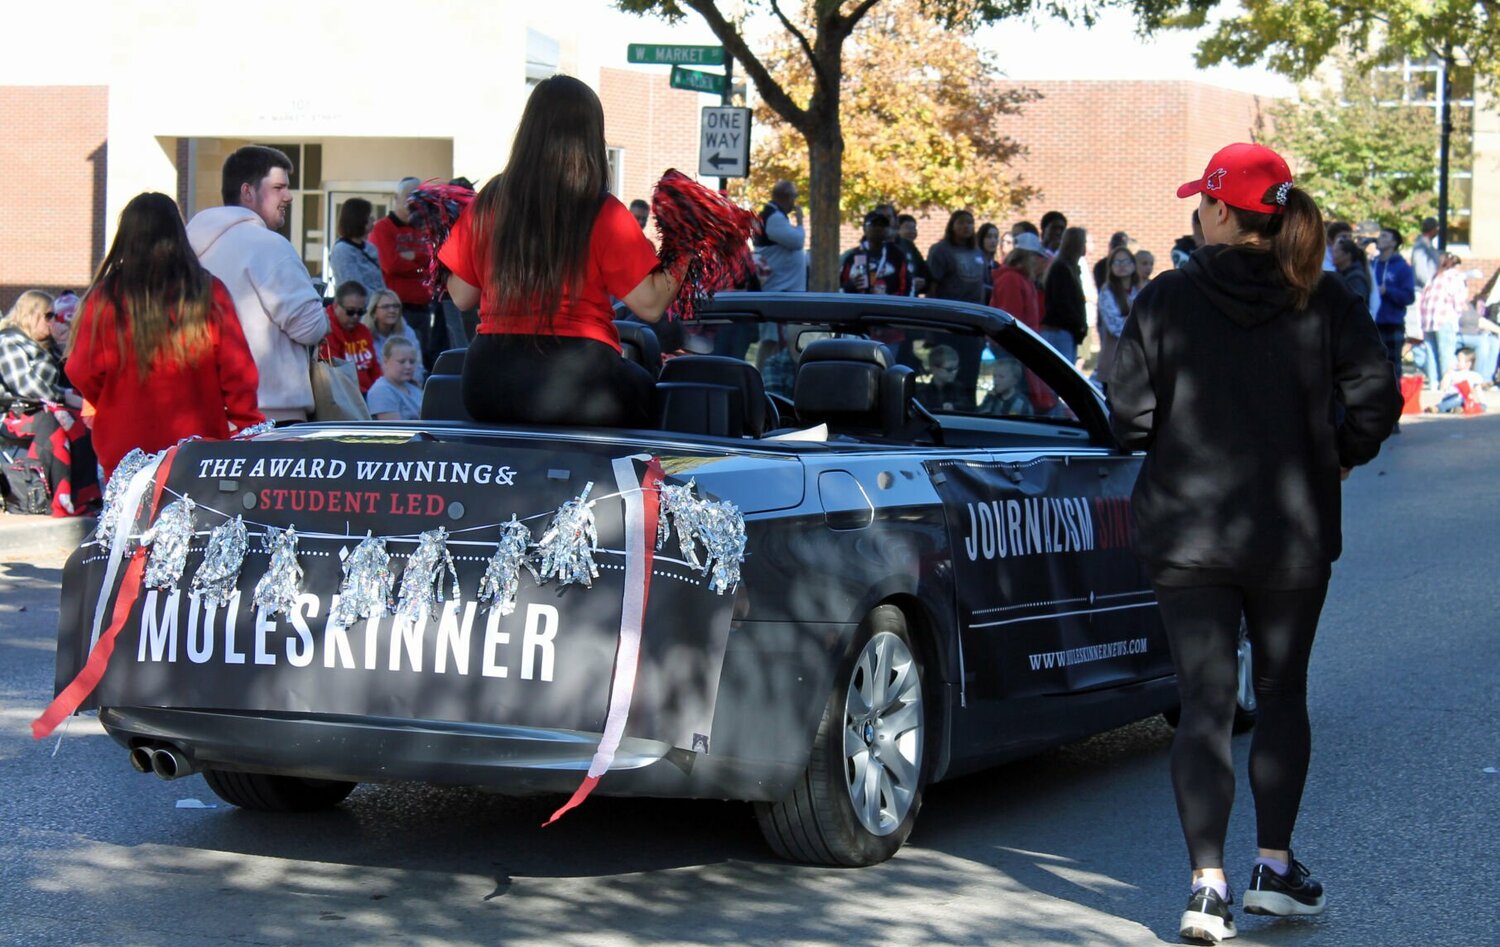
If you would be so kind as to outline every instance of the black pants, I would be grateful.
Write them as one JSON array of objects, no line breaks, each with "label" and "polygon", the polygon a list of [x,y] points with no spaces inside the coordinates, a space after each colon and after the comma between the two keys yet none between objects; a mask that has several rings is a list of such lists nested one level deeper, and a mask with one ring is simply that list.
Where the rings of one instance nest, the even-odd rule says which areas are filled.
[{"label": "black pants", "polygon": [[417,339],[425,372],[430,373],[437,356],[449,348],[462,347],[463,341],[451,339],[447,321],[442,305],[402,305],[403,319],[412,329]]},{"label": "black pants", "polygon": [[1269,849],[1289,849],[1304,787],[1310,753],[1310,729],[1306,703],[1307,665],[1327,587],[1326,581],[1312,588],[1272,589],[1235,585],[1155,586],[1179,684],[1182,713],[1171,751],[1171,768],[1178,809],[1193,868],[1222,868],[1224,843],[1236,786],[1230,747],[1236,704],[1238,630],[1242,613],[1248,626],[1258,713],[1250,754],[1250,779],[1257,820],[1258,846]]},{"label": "black pants", "polygon": [[526,423],[598,426],[648,427],[651,417],[654,383],[643,367],[627,361],[611,346],[594,340],[574,337],[540,337],[524,335],[477,335],[465,358],[462,389],[465,407],[476,420],[491,422],[514,421]]}]

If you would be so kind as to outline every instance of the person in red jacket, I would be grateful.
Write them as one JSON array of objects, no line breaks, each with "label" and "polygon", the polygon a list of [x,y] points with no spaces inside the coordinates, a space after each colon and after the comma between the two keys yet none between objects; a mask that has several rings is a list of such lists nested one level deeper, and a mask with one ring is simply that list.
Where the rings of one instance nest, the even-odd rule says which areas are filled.
[{"label": "person in red jacket", "polygon": [[356,280],[349,280],[337,286],[334,302],[326,307],[331,327],[319,350],[319,357],[324,359],[343,358],[353,362],[357,371],[361,393],[365,394],[382,374],[372,331],[360,321],[367,311],[367,296],[363,285]]},{"label": "person in red jacket", "polygon": [[[1013,248],[994,272],[994,284],[989,304],[1006,312],[1033,331],[1039,333],[1043,309],[1042,300],[1037,281],[1045,270],[1047,262],[1039,236],[1023,231],[1013,235]],[[1033,408],[1039,413],[1050,411],[1057,403],[1055,393],[1029,369],[1024,377],[1027,396]]]},{"label": "person in red jacket", "polygon": [[430,337],[432,328],[431,293],[423,283],[431,258],[431,248],[421,232],[411,221],[410,197],[422,183],[417,177],[405,177],[398,183],[389,213],[374,224],[366,240],[377,249],[384,282],[401,300],[404,318],[416,333],[425,358],[430,359],[437,354],[430,351]]},{"label": "person in red jacket", "polygon": [[156,452],[192,435],[218,440],[265,419],[257,407],[258,372],[227,287],[202,267],[190,246],[177,204],[164,194],[148,192],[131,199],[122,212],[114,241],[84,299],[74,325],[66,369],[69,379],[95,410],[93,445],[107,476],[132,448]]}]

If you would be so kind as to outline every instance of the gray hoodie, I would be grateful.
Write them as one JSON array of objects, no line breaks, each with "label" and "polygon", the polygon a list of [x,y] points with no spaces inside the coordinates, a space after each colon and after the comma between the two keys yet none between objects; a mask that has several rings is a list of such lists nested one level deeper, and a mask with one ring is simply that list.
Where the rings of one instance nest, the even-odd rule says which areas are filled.
[{"label": "gray hoodie", "polygon": [[321,341],[329,329],[329,317],[304,265],[289,240],[268,229],[259,216],[247,208],[226,206],[207,209],[196,214],[187,226],[188,239],[203,265],[229,289],[260,376],[258,398],[260,410],[271,420],[305,420],[315,404],[309,377],[309,347]]}]

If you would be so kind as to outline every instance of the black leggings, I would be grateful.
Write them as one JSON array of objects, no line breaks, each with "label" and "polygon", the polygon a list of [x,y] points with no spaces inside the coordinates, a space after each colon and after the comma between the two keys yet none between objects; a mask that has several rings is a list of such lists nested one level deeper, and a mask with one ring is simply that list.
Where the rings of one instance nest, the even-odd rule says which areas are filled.
[{"label": "black leggings", "polygon": [[462,386],[464,405],[472,417],[479,421],[600,426],[649,427],[655,385],[643,367],[627,361],[613,347],[595,340],[576,337],[540,337],[525,335],[481,335],[475,337],[465,357]]},{"label": "black leggings", "polygon": [[1235,790],[1231,743],[1237,688],[1237,634],[1242,612],[1248,625],[1258,714],[1250,754],[1250,779],[1257,820],[1258,846],[1275,850],[1289,849],[1306,777],[1310,752],[1310,729],[1306,703],[1307,665],[1327,587],[1326,581],[1312,588],[1272,589],[1234,585],[1154,586],[1177,672],[1182,713],[1171,751],[1171,768],[1178,809],[1193,868],[1222,868],[1224,843]]}]

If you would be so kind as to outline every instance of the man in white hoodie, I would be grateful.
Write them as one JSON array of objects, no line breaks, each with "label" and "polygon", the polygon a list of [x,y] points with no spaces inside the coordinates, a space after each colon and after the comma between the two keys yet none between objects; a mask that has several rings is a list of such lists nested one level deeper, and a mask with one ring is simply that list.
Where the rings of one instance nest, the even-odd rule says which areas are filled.
[{"label": "man in white hoodie", "polygon": [[320,342],[330,327],[322,302],[294,246],[275,230],[283,225],[291,202],[290,181],[291,161],[280,150],[261,146],[243,146],[225,160],[221,192],[226,206],[207,209],[196,214],[186,227],[189,239],[202,264],[229,289],[260,376],[258,395],[259,407],[268,419],[279,421],[305,421],[315,405],[309,377],[309,348]]}]

